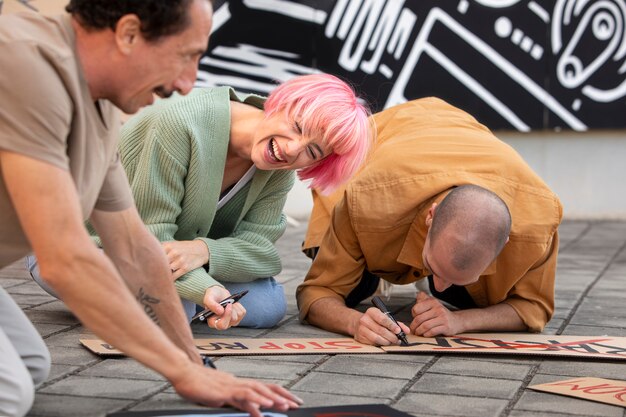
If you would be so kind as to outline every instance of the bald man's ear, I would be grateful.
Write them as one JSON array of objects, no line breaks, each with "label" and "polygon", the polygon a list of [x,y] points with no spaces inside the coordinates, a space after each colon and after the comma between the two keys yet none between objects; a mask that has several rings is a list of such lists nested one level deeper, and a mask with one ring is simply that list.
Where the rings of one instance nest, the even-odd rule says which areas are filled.
[{"label": "bald man's ear", "polygon": [[116,24],[115,35],[116,44],[121,53],[128,55],[133,49],[137,42],[141,37],[141,22],[138,16],[134,14],[128,14],[121,17]]},{"label": "bald man's ear", "polygon": [[437,203],[433,203],[429,209],[425,220],[425,223],[427,227],[430,227],[435,214],[436,208],[438,204]]}]

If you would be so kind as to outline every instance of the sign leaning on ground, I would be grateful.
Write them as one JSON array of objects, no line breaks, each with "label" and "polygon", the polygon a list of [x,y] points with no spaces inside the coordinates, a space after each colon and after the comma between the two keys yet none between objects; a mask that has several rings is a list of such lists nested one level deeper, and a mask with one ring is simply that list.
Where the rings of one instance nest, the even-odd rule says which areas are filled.
[{"label": "sign leaning on ground", "polygon": [[[252,355],[317,354],[357,354],[366,353],[443,354],[447,353],[462,354],[482,354],[527,355],[570,357],[626,360],[626,337],[598,336],[573,336],[509,333],[477,333],[443,337],[428,338],[408,335],[409,346],[397,346],[377,347],[359,343],[350,338],[308,338],[276,339],[266,338],[252,339],[243,337],[194,339],[200,352],[212,356]],[[83,345],[96,354],[107,356],[120,356],[124,354],[100,339],[79,339]]]},{"label": "sign leaning on ground", "polygon": [[577,378],[529,386],[530,389],[580,398],[588,400],[626,407],[626,381],[622,381],[599,378],[586,377]]}]

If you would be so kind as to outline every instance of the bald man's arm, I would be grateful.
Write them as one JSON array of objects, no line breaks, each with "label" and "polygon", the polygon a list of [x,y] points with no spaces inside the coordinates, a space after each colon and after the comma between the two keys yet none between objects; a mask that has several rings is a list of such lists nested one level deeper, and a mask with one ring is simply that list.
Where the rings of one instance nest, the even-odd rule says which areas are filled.
[{"label": "bald man's arm", "polygon": [[483,308],[474,308],[463,310],[451,311],[447,308],[437,299],[423,292],[419,292],[416,299],[416,303],[412,309],[413,320],[410,326],[411,334],[427,337],[432,337],[440,335],[451,336],[459,333],[485,331],[526,331],[527,327],[513,307],[506,303],[502,303]]}]

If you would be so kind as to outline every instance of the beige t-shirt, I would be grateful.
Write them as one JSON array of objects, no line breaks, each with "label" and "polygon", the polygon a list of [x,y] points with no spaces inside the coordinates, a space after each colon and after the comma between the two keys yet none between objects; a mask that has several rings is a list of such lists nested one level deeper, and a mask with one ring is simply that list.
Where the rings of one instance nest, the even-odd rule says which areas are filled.
[{"label": "beige t-shirt", "polygon": [[[131,207],[133,199],[117,151],[119,111],[107,100],[93,101],[76,55],[74,34],[69,14],[52,18],[28,13],[0,16],[0,149],[26,155],[69,171],[75,183],[82,210],[83,220],[87,219],[94,208],[109,211],[116,211]],[[30,246],[24,234],[6,190],[4,180],[0,176],[0,268],[29,253]]]}]

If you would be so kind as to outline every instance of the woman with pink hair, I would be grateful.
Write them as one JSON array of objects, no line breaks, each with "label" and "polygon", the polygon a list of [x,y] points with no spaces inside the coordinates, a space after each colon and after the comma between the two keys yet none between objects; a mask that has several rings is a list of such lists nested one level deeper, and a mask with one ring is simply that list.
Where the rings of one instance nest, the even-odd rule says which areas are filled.
[{"label": "woman with pink hair", "polygon": [[[323,193],[330,192],[351,177],[365,159],[372,139],[369,110],[358,101],[352,88],[336,77],[324,73],[294,77],[275,88],[268,97],[237,93],[231,87],[197,88],[188,95],[159,101],[128,120],[122,130],[120,153],[138,209],[145,224],[161,242],[169,260],[173,278],[189,318],[199,309],[208,308],[217,314],[207,320],[208,326],[222,330],[231,326],[272,327],[284,317],[286,306],[283,287],[271,277],[281,272],[281,262],[274,244],[287,227],[283,208],[289,191],[294,183],[294,170],[302,180],[312,180],[309,186]],[[243,289],[250,292],[239,302],[222,308],[219,301]],[[32,276],[37,277],[36,262],[29,259]]]}]

